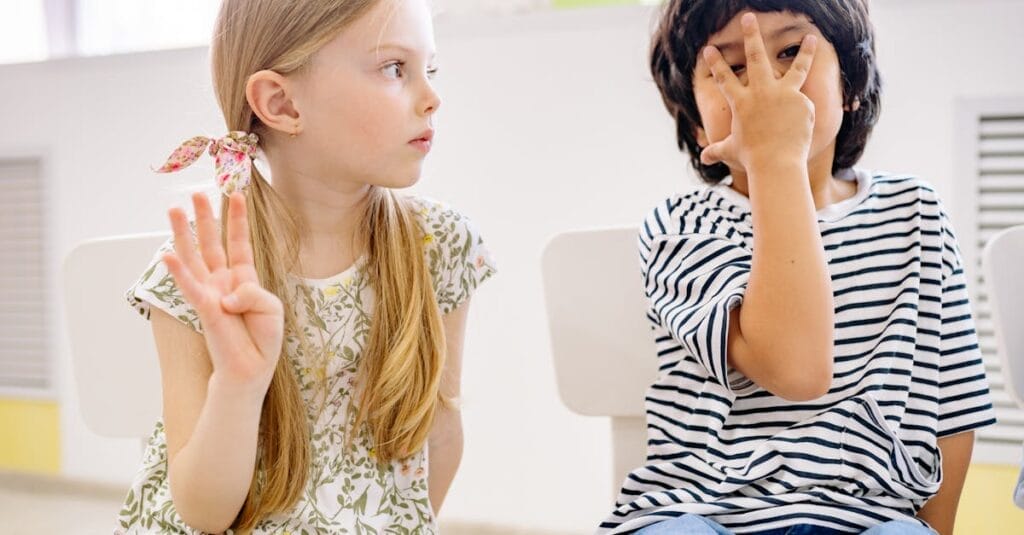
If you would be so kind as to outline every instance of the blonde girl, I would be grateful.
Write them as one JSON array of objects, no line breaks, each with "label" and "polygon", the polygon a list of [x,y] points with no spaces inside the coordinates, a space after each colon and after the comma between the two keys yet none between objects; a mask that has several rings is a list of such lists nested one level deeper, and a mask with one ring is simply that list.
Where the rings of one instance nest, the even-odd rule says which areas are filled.
[{"label": "blonde girl", "polygon": [[[215,159],[218,185],[224,194],[219,225],[204,194],[193,196],[195,219],[191,225],[181,208],[168,212],[174,234],[128,294],[129,302],[151,320],[161,366],[164,408],[120,515],[118,533],[436,533],[435,518],[455,474],[462,453],[462,426],[457,406],[464,330],[471,292],[494,271],[482,242],[465,217],[442,204],[392,191],[415,184],[433,140],[432,119],[441,102],[432,87],[434,40],[427,0],[223,0],[211,48],[214,88],[229,134],[217,139],[193,138],[177,149],[160,171],[184,169],[208,150]],[[265,160],[268,178],[253,163],[254,158]]]}]

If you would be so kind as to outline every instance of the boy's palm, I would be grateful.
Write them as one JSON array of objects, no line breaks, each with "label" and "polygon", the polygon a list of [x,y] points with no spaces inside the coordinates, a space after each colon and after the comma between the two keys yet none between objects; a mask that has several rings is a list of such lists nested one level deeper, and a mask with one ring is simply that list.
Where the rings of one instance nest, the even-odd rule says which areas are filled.
[{"label": "boy's palm", "polygon": [[722,162],[732,167],[747,169],[767,161],[806,162],[810,149],[815,113],[813,102],[800,91],[806,80],[816,51],[816,36],[810,34],[804,38],[798,54],[786,74],[777,79],[770,63],[755,15],[747,14],[742,19],[748,83],[744,86],[714,46],[705,47],[704,58],[732,111],[731,133],[724,139],[709,145],[701,152],[701,161],[706,165]]}]

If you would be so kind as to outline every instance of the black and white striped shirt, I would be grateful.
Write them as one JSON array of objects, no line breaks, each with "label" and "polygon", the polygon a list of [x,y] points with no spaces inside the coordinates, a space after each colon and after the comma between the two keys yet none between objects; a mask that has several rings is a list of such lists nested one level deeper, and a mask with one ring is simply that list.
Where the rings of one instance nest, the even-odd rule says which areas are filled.
[{"label": "black and white striped shirt", "polygon": [[827,395],[809,402],[786,401],[767,392],[728,366],[726,353],[729,310],[741,304],[750,274],[753,231],[749,200],[723,183],[664,200],[647,218],[638,237],[650,319],[658,347],[659,377],[647,392],[648,460],[625,480],[614,511],[601,525],[598,533],[629,533],[658,521],[688,513],[704,515],[740,534],[800,524],[814,524],[856,533],[888,520],[914,520],[916,511],[938,491],[942,469],[936,439],[994,423],[994,416],[968,299],[961,259],[952,227],[933,188],[917,178],[854,172],[846,176],[859,182],[857,195],[817,213],[833,286],[836,319],[833,381]]}]

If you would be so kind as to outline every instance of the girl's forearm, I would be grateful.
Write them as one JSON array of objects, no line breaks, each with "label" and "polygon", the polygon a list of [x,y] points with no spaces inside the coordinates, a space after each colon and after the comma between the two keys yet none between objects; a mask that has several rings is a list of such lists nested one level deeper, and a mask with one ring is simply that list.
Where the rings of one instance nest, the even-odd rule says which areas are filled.
[{"label": "girl's forearm", "polygon": [[184,521],[192,527],[210,533],[220,533],[229,527],[241,509],[251,485],[256,460],[257,442],[263,394],[223,384],[211,378],[204,406],[190,438],[169,464],[169,478],[172,497],[176,509]]},{"label": "girl's forearm", "polygon": [[429,497],[434,513],[438,513],[457,472],[463,454],[464,438],[460,410],[453,408],[439,408],[432,429],[428,442],[429,461],[428,484]]}]

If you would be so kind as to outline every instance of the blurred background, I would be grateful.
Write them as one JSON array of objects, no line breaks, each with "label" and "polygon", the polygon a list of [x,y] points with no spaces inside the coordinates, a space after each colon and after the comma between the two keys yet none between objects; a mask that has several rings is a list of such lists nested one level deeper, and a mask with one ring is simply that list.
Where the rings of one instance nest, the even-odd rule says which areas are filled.
[{"label": "blurred background", "polygon": [[[659,2],[580,0],[434,0],[440,74],[435,84],[444,101],[438,116],[438,137],[417,192],[449,202],[473,219],[496,257],[501,272],[475,296],[466,343],[464,379],[465,458],[442,515],[446,533],[591,533],[613,504],[609,421],[575,415],[562,405],[556,389],[540,276],[540,254],[549,237],[570,229],[636,225],[657,200],[697,184],[686,157],[675,148],[674,127],[648,74],[646,52]],[[214,0],[0,0],[0,509],[0,533],[111,533],[123,495],[140,461],[139,440],[105,438],[87,429],[82,419],[69,346],[61,265],[75,245],[90,238],[166,230],[166,208],[187,203],[187,191],[211,184],[211,163],[205,160],[178,175],[155,175],[149,170],[188,136],[221,134],[223,127],[210,86],[207,45],[218,3]],[[884,85],[883,114],[860,166],[920,175],[935,186],[951,212],[965,257],[1001,424],[981,432],[963,500],[957,533],[1024,533],[1024,512],[1014,509],[1009,498],[1020,466],[1024,417],[1005,392],[976,262],[982,245],[996,231],[1024,220],[1024,0],[871,0]],[[113,385],[134,381],[127,376],[110,378]]]}]

